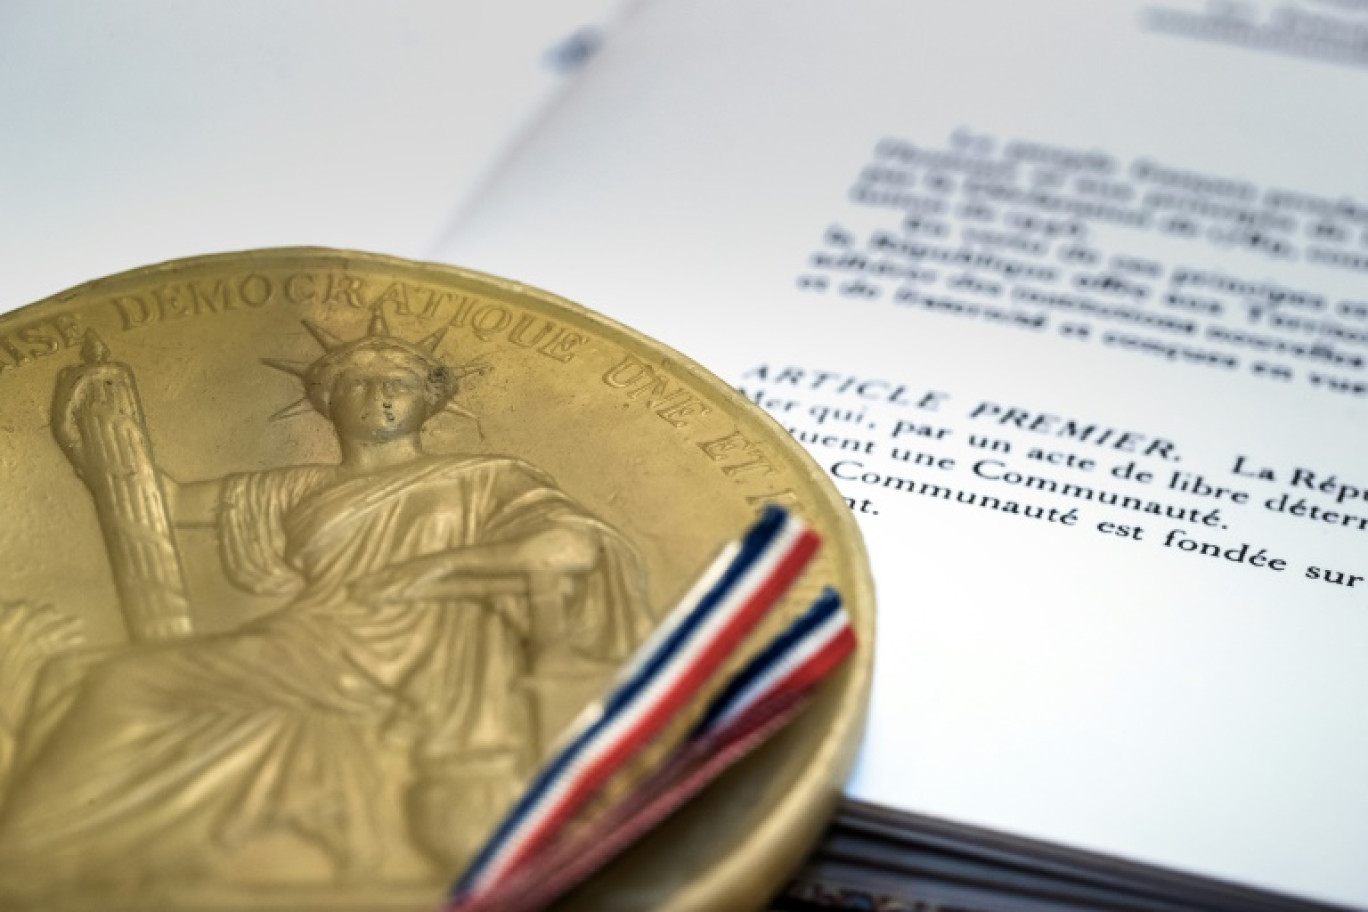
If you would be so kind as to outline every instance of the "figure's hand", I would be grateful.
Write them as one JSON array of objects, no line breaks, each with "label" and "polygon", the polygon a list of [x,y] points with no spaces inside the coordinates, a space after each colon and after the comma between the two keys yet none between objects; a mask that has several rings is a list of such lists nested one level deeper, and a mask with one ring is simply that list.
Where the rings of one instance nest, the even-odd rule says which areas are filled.
[{"label": "figure's hand", "polygon": [[51,657],[79,648],[84,642],[83,626],[80,619],[59,611],[51,606],[22,601],[0,603],[0,712],[14,722],[21,718],[39,673]]},{"label": "figure's hand", "polygon": [[60,447],[79,475],[84,476],[84,467],[82,462],[83,439],[76,414],[79,404],[87,397],[86,388],[90,384],[87,378],[80,376],[79,372],[68,369],[61,374],[57,382],[51,407],[51,429]]},{"label": "figure's hand", "polygon": [[[21,602],[0,603],[0,640],[10,652],[41,661],[52,655],[79,647],[85,642],[81,619],[59,611],[50,605]],[[13,663],[3,662],[0,666],[7,666]]]}]

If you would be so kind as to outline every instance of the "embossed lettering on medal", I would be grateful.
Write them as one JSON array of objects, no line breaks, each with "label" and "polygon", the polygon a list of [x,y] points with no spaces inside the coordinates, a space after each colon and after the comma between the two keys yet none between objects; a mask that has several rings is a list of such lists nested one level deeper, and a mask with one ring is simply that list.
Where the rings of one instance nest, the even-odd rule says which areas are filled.
[{"label": "embossed lettering on medal", "polygon": [[[796,604],[826,582],[852,593],[857,624],[873,623],[863,560],[843,506],[797,449],[732,391],[658,346],[550,296],[459,270],[323,251],[270,251],[173,263],[104,280],[0,320],[0,335],[15,347],[0,369],[0,422],[10,429],[0,600],[0,905],[24,909],[430,908],[543,760],[561,728],[597,694],[654,626],[660,609],[725,532],[765,501],[795,503],[839,544],[792,598]],[[683,868],[659,857],[591,884],[584,908],[613,908],[632,877],[645,877],[663,909],[697,887],[747,903],[775,888],[719,873],[727,852],[795,852],[815,836],[857,737],[868,673],[864,658],[790,737],[718,786],[752,794],[752,806],[724,811],[709,835],[685,819],[659,836],[706,845]],[[826,757],[818,771],[785,760],[792,750]],[[765,833],[768,820],[794,820],[800,835]]]}]

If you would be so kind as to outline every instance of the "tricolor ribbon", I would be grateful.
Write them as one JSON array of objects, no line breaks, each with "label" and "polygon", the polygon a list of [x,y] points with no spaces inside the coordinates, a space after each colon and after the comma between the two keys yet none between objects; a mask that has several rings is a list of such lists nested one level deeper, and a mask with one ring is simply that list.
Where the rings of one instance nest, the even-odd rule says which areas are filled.
[{"label": "tricolor ribbon", "polygon": [[727,546],[623,670],[598,710],[583,717],[498,827],[452,891],[447,912],[528,912],[545,906],[601,867],[793,718],[810,698],[815,684],[842,663],[856,645],[849,620],[834,590],[827,590],[808,611],[758,653],[717,692],[681,746],[624,799],[578,830],[567,826],[604,785],[715,682],[717,675],[809,562],[818,547],[818,536],[781,508],[771,507],[741,541]]}]

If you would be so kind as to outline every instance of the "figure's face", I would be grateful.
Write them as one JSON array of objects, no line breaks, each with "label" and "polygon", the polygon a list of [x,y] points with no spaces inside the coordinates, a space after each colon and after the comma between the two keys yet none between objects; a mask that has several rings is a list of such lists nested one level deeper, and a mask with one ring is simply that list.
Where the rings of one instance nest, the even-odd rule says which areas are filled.
[{"label": "figure's face", "polygon": [[363,356],[336,377],[331,393],[329,407],[331,418],[340,436],[350,439],[379,442],[417,433],[429,416],[423,378],[408,367],[376,353],[372,358]]}]

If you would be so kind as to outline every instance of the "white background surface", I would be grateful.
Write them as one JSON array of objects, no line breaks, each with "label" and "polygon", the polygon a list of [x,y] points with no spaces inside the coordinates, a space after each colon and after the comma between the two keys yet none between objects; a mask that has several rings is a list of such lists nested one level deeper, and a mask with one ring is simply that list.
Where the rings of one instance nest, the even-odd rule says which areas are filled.
[{"label": "white background surface", "polygon": [[581,29],[611,18],[617,0],[398,0],[379,4],[346,0],[246,0],[229,3],[186,3],[169,0],[87,3],[64,0],[7,0],[0,9],[0,308],[13,308],[102,275],[176,257],[267,246],[312,245],[359,249],[417,258],[429,257],[459,208],[504,151],[565,82],[548,59],[551,51]]}]

